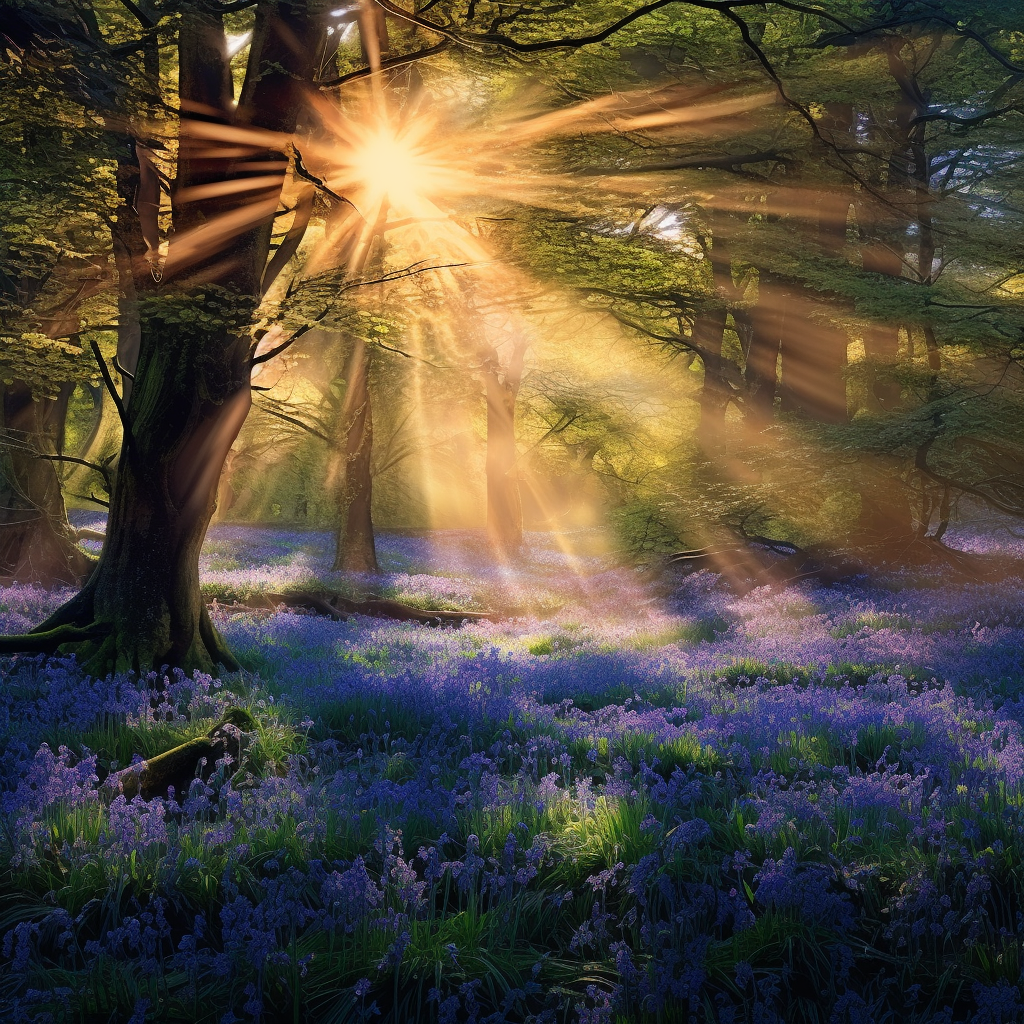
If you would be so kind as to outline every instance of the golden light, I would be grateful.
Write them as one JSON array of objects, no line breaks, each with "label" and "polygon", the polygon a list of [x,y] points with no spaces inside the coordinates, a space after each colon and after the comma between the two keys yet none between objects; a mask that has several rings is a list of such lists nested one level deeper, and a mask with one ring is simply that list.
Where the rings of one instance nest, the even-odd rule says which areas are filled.
[{"label": "golden light", "polygon": [[391,130],[390,126],[383,125],[352,152],[352,169],[368,193],[385,198],[392,207],[410,212],[421,203],[425,188],[429,188],[432,168],[411,140]]},{"label": "golden light", "polygon": [[[404,308],[408,334],[403,344],[413,401],[412,430],[423,438],[423,455],[407,468],[424,506],[422,516],[432,527],[479,521],[481,494],[464,473],[480,425],[473,412],[438,406],[432,368],[461,366],[476,376],[505,375],[520,337],[529,349],[555,345],[565,352],[586,349],[582,376],[600,379],[605,362],[615,364],[621,356],[594,359],[599,338],[610,352],[623,333],[601,313],[581,310],[571,296],[539,285],[491,246],[487,221],[507,219],[508,206],[518,204],[576,212],[599,195],[648,202],[654,183],[649,177],[609,173],[584,176],[553,167],[545,144],[568,137],[637,131],[667,133],[672,142],[719,131],[715,123],[748,115],[766,103],[765,95],[744,90],[704,97],[680,88],[617,94],[563,108],[538,109],[536,96],[483,122],[470,120],[459,96],[395,96],[378,74],[339,97],[313,92],[305,130],[292,139],[199,121],[182,126],[187,141],[196,149],[218,145],[231,154],[242,146],[255,154],[265,147],[302,156],[280,195],[284,211],[258,207],[259,194],[223,216],[173,238],[169,263],[183,266],[220,247],[249,226],[276,216],[280,232],[292,231],[286,216],[293,211],[296,224],[318,188],[330,212],[308,235],[300,277],[313,278],[330,270],[342,270],[352,279],[378,280],[414,266],[416,276],[394,276],[386,292]],[[565,513],[557,488],[530,474],[522,449],[513,466],[543,521],[556,525]],[[430,454],[441,435],[460,437],[457,473]],[[350,302],[380,304],[384,285],[351,294]],[[251,180],[226,178],[225,190],[252,189]],[[571,557],[575,541],[559,532],[557,543]],[[567,308],[573,310],[574,324],[555,324]],[[659,382],[644,379],[649,390]]]}]

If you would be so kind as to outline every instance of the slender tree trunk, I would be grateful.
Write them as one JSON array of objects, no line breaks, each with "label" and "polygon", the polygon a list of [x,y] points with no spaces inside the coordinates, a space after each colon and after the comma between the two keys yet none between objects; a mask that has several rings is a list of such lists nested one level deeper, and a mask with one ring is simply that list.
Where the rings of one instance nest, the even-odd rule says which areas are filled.
[{"label": "slender tree trunk", "polygon": [[[896,279],[902,278],[906,243],[906,218],[895,215],[877,199],[865,196],[858,205],[858,216],[862,236],[861,253],[862,265],[865,270]],[[901,403],[901,389],[898,382],[884,379],[884,366],[895,364],[898,358],[900,324],[897,319],[890,322],[875,322],[866,329],[864,335],[865,356],[876,366],[869,379],[870,402],[877,410],[888,411],[898,408]],[[899,203],[899,190],[905,183],[907,165],[906,142],[907,122],[914,114],[903,104],[898,104],[895,131],[897,142],[889,164],[885,183],[880,178],[874,182],[876,188],[887,191],[895,203]],[[875,125],[871,133],[876,145],[883,145],[887,135]],[[877,368],[883,368],[880,376]]]},{"label": "slender tree trunk", "polygon": [[95,564],[77,545],[68,523],[58,469],[59,461],[45,457],[62,455],[67,408],[75,384],[65,384],[57,398],[34,399],[30,385],[16,381],[2,388],[3,426],[3,447],[0,453],[0,580],[22,583],[78,585]]},{"label": "slender tree trunk", "polygon": [[519,487],[514,425],[516,396],[514,391],[498,372],[489,371],[486,375],[487,425],[487,446],[486,465],[487,487],[487,530],[490,543],[500,552],[513,555],[521,547],[523,533],[522,508]]},{"label": "slender tree trunk", "polygon": [[700,347],[704,366],[704,379],[699,402],[700,417],[697,434],[698,443],[706,453],[712,452],[719,442],[725,425],[725,417],[730,396],[730,389],[725,378],[722,351],[728,310],[722,305],[711,309],[700,315],[694,325],[692,337],[695,345]]},{"label": "slender tree trunk", "polygon": [[486,467],[487,489],[487,534],[492,547],[500,554],[510,557],[518,553],[523,541],[523,518],[515,434],[515,412],[526,349],[525,341],[516,339],[507,367],[502,367],[495,349],[489,349],[484,362],[484,374],[487,409],[487,444]]},{"label": "slender tree trunk", "polygon": [[[918,279],[923,284],[931,284],[935,248],[931,222],[930,161],[925,147],[926,123],[914,123],[928,109],[929,98],[901,56],[904,39],[897,34],[889,40],[886,48],[889,70],[900,91],[895,110],[894,126],[895,142],[888,164],[888,190],[893,203],[905,200],[907,217],[896,224],[892,243],[871,248],[866,252],[865,267],[895,277],[902,276],[908,222],[913,220],[918,230]],[[862,488],[861,533],[865,539],[890,551],[901,552],[911,544],[916,534],[908,491],[893,474],[878,475],[870,470]],[[898,356],[898,324],[880,326],[885,335],[868,336],[866,347],[869,355],[894,363]],[[899,383],[881,382],[874,387],[875,396],[882,408],[896,408],[901,402]],[[915,463],[924,462],[930,444],[942,429],[941,415],[933,416],[933,438],[917,449]],[[937,351],[931,331],[926,333],[934,387]],[[931,516],[930,501],[923,504],[919,525],[922,537],[927,530]]]},{"label": "slender tree trunk", "polygon": [[[898,357],[900,323],[875,322],[866,328],[864,335],[865,356],[874,363],[882,366],[895,364]],[[896,278],[902,275],[902,258],[892,247],[879,237],[878,224],[876,220],[873,240],[861,247],[862,263],[865,270]],[[871,397],[880,409],[886,411],[898,408],[901,402],[901,389],[898,382],[882,379],[874,372],[870,379]]]},{"label": "slender tree trunk", "polygon": [[780,283],[770,272],[761,270],[758,279],[758,300],[750,314],[751,330],[745,370],[747,389],[746,401],[748,422],[758,430],[770,425],[774,417],[774,406],[778,381],[778,363],[785,320],[785,304],[784,291]]},{"label": "slender tree trunk", "polygon": [[369,383],[370,356],[365,342],[355,338],[346,374],[347,386],[341,417],[344,439],[343,443],[344,463],[338,501],[340,519],[336,539],[335,569],[363,573],[378,573],[379,569],[376,556],[372,514],[372,447],[373,435],[372,410]]},{"label": "slender tree trunk", "polygon": [[724,217],[709,210],[707,214],[711,244],[709,254],[716,302],[699,316],[693,327],[692,336],[695,346],[699,348],[704,366],[704,379],[699,403],[700,415],[697,435],[698,443],[706,453],[712,452],[720,441],[731,391],[725,376],[725,364],[723,358],[723,347],[728,311],[728,303],[735,297]]},{"label": "slender tree trunk", "polygon": [[[829,300],[809,287],[790,286],[782,346],[781,408],[823,423],[843,423],[848,419],[845,371],[847,361],[848,339],[846,331],[829,321]],[[826,254],[841,255],[845,247],[851,195],[841,182],[820,192],[812,220],[811,237]],[[853,122],[853,112],[850,104],[832,103],[826,105],[826,113],[820,123],[822,133],[839,147],[848,144]]]}]

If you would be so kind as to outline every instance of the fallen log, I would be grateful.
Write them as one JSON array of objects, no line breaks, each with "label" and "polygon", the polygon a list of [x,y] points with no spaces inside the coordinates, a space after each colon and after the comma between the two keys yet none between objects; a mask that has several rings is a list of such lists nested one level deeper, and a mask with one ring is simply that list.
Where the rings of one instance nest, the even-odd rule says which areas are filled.
[{"label": "fallen log", "polygon": [[240,708],[233,708],[204,736],[195,738],[158,755],[109,775],[100,787],[100,796],[110,801],[122,793],[128,801],[140,795],[145,801],[157,796],[167,796],[172,786],[176,797],[182,797],[187,793],[193,779],[197,777],[207,778],[214,770],[216,761],[228,755],[237,766],[244,747],[246,734],[255,729],[255,721],[248,712]]}]

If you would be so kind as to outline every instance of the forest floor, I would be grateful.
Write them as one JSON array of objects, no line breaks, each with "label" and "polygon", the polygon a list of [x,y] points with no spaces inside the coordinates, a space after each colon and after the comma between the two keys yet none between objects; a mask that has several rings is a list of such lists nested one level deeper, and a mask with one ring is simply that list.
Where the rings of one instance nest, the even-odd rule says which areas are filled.
[{"label": "forest floor", "polygon": [[[542,1021],[807,1021],[1007,1024],[1024,1018],[1024,581],[949,584],[940,577],[757,589],[739,598],[711,573],[678,574],[623,566],[595,534],[531,534],[517,567],[495,566],[477,532],[381,536],[381,578],[330,573],[330,535],[218,525],[209,535],[200,566],[216,622],[245,668],[234,676],[83,679],[71,660],[5,659],[0,694],[0,1019],[87,1021]],[[103,783],[111,772],[205,734],[235,706],[255,717],[238,762],[221,761],[175,797],[127,800]],[[503,617],[448,629],[359,616],[342,621],[291,611],[235,611],[252,596],[300,589],[389,598],[424,608],[498,611]],[[20,632],[68,595],[18,587],[0,591],[0,632]],[[1021,553],[1011,534],[960,532],[952,541],[965,549]]]}]

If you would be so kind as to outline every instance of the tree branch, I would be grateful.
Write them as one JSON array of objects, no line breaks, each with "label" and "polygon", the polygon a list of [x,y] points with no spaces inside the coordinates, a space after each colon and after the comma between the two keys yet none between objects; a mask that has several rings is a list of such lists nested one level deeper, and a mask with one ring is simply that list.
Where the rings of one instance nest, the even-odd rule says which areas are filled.
[{"label": "tree branch", "polygon": [[668,170],[708,168],[715,169],[728,169],[750,163],[774,162],[786,164],[790,163],[791,159],[776,152],[759,152],[746,154],[702,157],[686,157],[657,163],[621,168],[592,168],[577,172],[584,176],[610,176],[659,172]]},{"label": "tree branch", "polygon": [[294,166],[295,173],[300,177],[308,181],[339,203],[347,204],[359,214],[358,210],[351,201],[330,189],[323,180],[310,172],[305,166],[300,152],[293,146],[295,155]]},{"label": "tree branch", "polygon": [[[380,62],[380,70],[385,71],[417,62],[442,52],[451,45],[452,40],[447,37],[437,44],[411,53],[385,59]],[[316,83],[319,89],[336,88],[357,80],[368,77],[374,73],[374,69],[367,67],[346,74],[332,80]]]},{"label": "tree branch", "polygon": [[132,433],[122,399],[116,388],[104,359],[97,343],[94,339],[90,339],[90,345],[99,367],[101,375],[114,404],[121,422],[127,447],[132,448]]},{"label": "tree branch", "polygon": [[[638,8],[602,29],[588,35],[524,43],[502,34],[490,33],[467,36],[454,36],[455,40],[464,44],[473,43],[498,46],[520,53],[531,53],[560,48],[577,48],[602,42],[637,20],[666,7],[681,4],[690,7],[720,12],[730,17],[733,8],[764,7],[762,0],[660,0],[655,0]],[[840,19],[820,8],[778,0],[775,5],[794,12],[824,19],[849,32],[851,28]],[[394,5],[387,0],[376,0],[386,10],[395,14]],[[436,31],[444,31],[427,22],[420,27],[429,27]],[[421,24],[422,18],[415,23]]]}]

